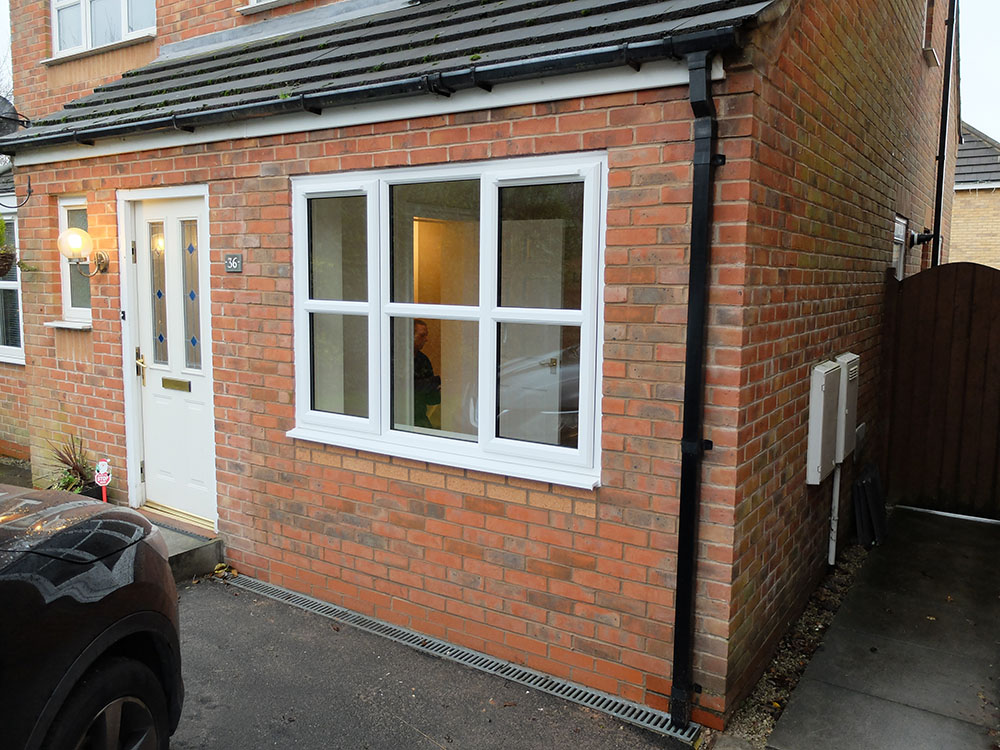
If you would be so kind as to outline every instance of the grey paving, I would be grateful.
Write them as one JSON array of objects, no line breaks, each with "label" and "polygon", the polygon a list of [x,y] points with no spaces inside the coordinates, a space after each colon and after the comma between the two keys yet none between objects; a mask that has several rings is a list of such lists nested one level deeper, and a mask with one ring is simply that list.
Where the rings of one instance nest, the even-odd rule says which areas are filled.
[{"label": "grey paving", "polygon": [[426,656],[401,645],[330,621],[317,615],[213,581],[180,586],[181,641],[186,697],[181,723],[170,745],[173,750],[227,750],[276,747],[309,750],[466,750],[534,750],[544,748],[572,748],[576,750],[690,750],[688,745],[625,725],[605,715],[447,661]]},{"label": "grey paving", "polygon": [[997,739],[990,733],[1000,728],[1000,579],[996,572],[996,554],[1000,547],[1000,526],[898,509],[891,518],[889,542],[872,553],[791,698],[767,744],[771,750],[851,750],[870,747],[882,750],[942,750],[949,748],[995,750]]}]

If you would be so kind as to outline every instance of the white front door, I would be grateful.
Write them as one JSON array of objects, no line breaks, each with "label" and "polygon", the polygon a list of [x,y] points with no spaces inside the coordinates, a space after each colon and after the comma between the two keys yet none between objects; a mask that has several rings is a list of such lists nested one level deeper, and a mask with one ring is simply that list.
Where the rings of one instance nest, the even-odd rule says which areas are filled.
[{"label": "white front door", "polygon": [[146,503],[175,513],[179,517],[204,526],[213,526],[217,517],[213,399],[211,368],[208,257],[208,227],[204,200],[200,198],[144,201],[135,205],[137,351],[137,372],[144,373],[141,391],[142,450]]}]

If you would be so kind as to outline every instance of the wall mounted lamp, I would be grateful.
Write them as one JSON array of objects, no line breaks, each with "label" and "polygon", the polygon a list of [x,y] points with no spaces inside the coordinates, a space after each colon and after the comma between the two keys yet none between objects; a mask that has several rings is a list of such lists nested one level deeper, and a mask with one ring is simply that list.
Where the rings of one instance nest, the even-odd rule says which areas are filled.
[{"label": "wall mounted lamp", "polygon": [[[76,266],[79,273],[84,276],[90,277],[108,270],[111,259],[106,251],[93,251],[93,241],[88,232],[77,228],[68,228],[60,234],[57,240],[57,244],[59,251],[71,264]],[[80,265],[93,262],[94,270],[88,274],[79,269]]]}]

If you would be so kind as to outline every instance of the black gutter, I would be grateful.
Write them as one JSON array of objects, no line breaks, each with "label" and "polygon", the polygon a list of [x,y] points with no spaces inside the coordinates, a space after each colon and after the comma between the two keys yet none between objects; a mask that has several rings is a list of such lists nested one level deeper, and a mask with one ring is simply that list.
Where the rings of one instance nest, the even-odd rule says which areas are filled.
[{"label": "black gutter", "polygon": [[[0,140],[0,153],[13,155],[20,151],[66,143],[92,142],[98,139],[128,136],[144,132],[195,128],[256,118],[382,101],[430,93],[446,97],[461,90],[476,88],[490,90],[494,85],[535,79],[546,76],[598,70],[628,65],[636,69],[644,63],[680,58],[709,44],[721,34],[733,36],[732,27],[690,33],[664,39],[583,50],[540,58],[469,67],[348,88],[337,91],[269,99],[211,110],[179,113],[111,125],[73,129],[69,122],[58,132],[35,137],[25,134]],[[142,110],[127,114],[140,117]]]},{"label": "black gutter", "polygon": [[[726,48],[721,45],[687,54],[690,78],[689,96],[694,116],[695,149],[692,200],[687,330],[686,335],[683,427],[681,446],[681,465],[673,661],[670,706],[672,725],[686,730],[691,720],[692,694],[701,690],[693,681],[694,610],[697,552],[697,529],[700,499],[700,479],[703,454],[712,444],[703,438],[704,380],[708,274],[710,257],[714,167],[724,163],[724,156],[714,154],[717,127],[715,109],[711,94],[711,62],[714,51]],[[736,39],[730,37],[726,46],[732,46]]]},{"label": "black gutter", "polygon": [[942,86],[942,98],[937,161],[937,175],[935,193],[935,207],[931,267],[939,266],[940,259],[943,201],[943,194],[947,156],[947,139],[949,127],[952,79],[954,37],[957,20],[957,0],[949,0],[948,18],[946,19],[947,37]]}]

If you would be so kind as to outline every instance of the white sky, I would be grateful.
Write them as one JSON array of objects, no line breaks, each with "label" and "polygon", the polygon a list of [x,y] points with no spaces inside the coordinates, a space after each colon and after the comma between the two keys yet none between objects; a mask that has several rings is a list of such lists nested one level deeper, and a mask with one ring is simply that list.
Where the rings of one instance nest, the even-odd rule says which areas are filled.
[{"label": "white sky", "polygon": [[[1000,141],[1000,35],[1000,0],[959,0],[960,38],[961,110],[964,121]],[[0,0],[0,61],[5,66],[0,72],[0,89],[9,90],[10,71],[8,67],[11,59],[9,49],[9,0]],[[947,0],[939,3],[943,10],[947,8]],[[929,102],[928,106],[940,106]]]}]

